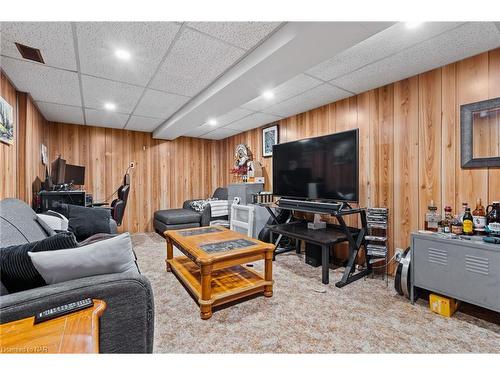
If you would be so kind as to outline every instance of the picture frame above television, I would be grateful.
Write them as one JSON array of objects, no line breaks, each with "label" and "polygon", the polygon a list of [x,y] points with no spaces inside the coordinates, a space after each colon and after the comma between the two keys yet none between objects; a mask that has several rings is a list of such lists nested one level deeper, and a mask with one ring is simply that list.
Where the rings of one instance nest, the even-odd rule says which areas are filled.
[{"label": "picture frame above television", "polygon": [[262,157],[271,157],[273,154],[273,146],[279,143],[279,133],[278,124],[276,124],[262,129]]}]

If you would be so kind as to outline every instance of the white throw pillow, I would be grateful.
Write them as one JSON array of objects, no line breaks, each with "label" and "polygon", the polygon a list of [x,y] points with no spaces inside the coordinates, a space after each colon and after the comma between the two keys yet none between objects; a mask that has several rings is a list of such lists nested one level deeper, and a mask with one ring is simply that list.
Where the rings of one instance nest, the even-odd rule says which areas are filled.
[{"label": "white throw pillow", "polygon": [[[50,211],[53,215],[41,214],[37,214],[38,217],[51,228],[54,230],[65,231],[69,230],[68,229],[68,225],[69,221],[64,215]],[[54,216],[56,214],[59,216]]]},{"label": "white throw pillow", "polygon": [[116,237],[76,248],[43,252],[27,252],[35,267],[47,284],[53,284],[80,278],[104,274],[120,273],[133,269],[137,270],[131,240],[129,233],[124,233]]}]

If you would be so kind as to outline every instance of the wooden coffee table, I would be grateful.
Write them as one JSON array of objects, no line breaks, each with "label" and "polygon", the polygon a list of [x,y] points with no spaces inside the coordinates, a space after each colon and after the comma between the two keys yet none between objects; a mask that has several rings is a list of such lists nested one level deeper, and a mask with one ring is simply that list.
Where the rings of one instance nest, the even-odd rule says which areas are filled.
[{"label": "wooden coffee table", "polygon": [[[167,271],[172,271],[180,281],[194,296],[200,306],[200,315],[202,319],[209,319],[212,315],[212,307],[241,299],[255,294],[262,293],[267,297],[271,297],[273,293],[272,266],[272,259],[275,246],[273,244],[265,243],[219,226],[213,226],[178,230],[172,230],[164,232],[167,242],[167,254],[166,265]],[[260,260],[265,260],[265,271],[263,275],[244,265],[242,265]],[[184,255],[173,258],[173,248],[174,244]]]}]

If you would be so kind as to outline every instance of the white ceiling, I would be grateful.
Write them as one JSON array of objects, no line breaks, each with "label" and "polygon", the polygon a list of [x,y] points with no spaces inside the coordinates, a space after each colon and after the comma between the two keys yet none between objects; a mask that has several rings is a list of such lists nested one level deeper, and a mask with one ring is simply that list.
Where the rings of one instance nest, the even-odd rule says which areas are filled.
[{"label": "white ceiling", "polygon": [[[281,25],[277,22],[264,23],[256,22],[193,23],[159,22],[2,22],[0,26],[0,65],[19,91],[29,92],[48,121],[53,121],[146,131],[152,131],[167,119],[271,33]],[[18,42],[41,50],[45,65],[22,59],[14,43]],[[120,61],[115,56],[116,48],[130,51],[131,57],[130,61]],[[108,102],[115,103],[115,112],[105,111],[104,106]]]},{"label": "white ceiling", "polygon": [[[29,92],[48,121],[64,122],[154,132],[155,138],[172,139],[182,135],[212,139],[220,139],[392,82],[489,50],[500,46],[500,25],[490,22],[429,22],[409,30],[404,23],[360,22],[291,23],[268,22],[84,22],[80,23],[30,22],[2,22],[0,26],[0,65],[19,91]],[[41,49],[46,65],[22,59],[13,42]],[[120,61],[115,56],[115,49],[125,49],[131,53],[130,61]],[[264,90],[271,90],[275,97],[267,100],[261,95]],[[107,102],[115,103],[116,109],[111,112],[103,109]],[[208,125],[208,119],[216,119],[217,125]]]}]

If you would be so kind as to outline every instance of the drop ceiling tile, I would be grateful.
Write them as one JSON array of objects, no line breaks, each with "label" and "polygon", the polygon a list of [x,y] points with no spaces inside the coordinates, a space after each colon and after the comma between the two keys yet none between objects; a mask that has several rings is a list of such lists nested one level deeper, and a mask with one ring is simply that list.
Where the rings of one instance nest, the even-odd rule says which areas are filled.
[{"label": "drop ceiling tile", "polygon": [[139,116],[131,116],[131,117],[126,126],[126,129],[131,130],[140,131],[151,132],[162,123],[166,120],[162,119]]},{"label": "drop ceiling tile", "polygon": [[203,124],[203,125],[197,127],[185,133],[184,136],[193,137],[199,137],[210,132],[214,130],[214,127],[207,124]]},{"label": "drop ceiling tile", "polygon": [[285,117],[297,114],[347,97],[352,96],[351,93],[325,83],[301,94],[294,97],[283,102],[279,103],[264,110],[265,113],[269,113]]},{"label": "drop ceiling tile", "polygon": [[223,115],[219,116],[216,118],[218,126],[222,127],[227,125],[233,122],[241,119],[255,112],[252,111],[247,109],[241,108],[236,108],[232,110]]},{"label": "drop ceiling tile", "polygon": [[404,23],[398,23],[382,31],[363,41],[330,59],[308,70],[307,73],[326,81],[336,78],[360,68],[366,65],[399,52],[404,49],[455,28],[464,23],[458,22],[426,22],[416,29],[408,29]]},{"label": "drop ceiling tile", "polygon": [[279,26],[280,22],[191,22],[187,24],[189,26],[206,33],[226,42],[244,49],[249,49],[256,45],[261,40],[272,32],[275,28]]},{"label": "drop ceiling tile", "polygon": [[225,127],[225,129],[229,129],[236,130],[240,132],[245,131],[256,128],[260,126],[268,124],[279,120],[281,117],[270,114],[264,113],[256,113],[234,122]]},{"label": "drop ceiling tile", "polygon": [[19,91],[30,93],[34,100],[76,106],[81,106],[81,100],[78,77],[77,73],[48,67],[41,64],[27,62],[14,59],[7,57],[2,57],[0,64],[2,68]]},{"label": "drop ceiling tile", "polygon": [[[81,69],[83,73],[134,84],[145,86],[153,75],[180,27],[180,24],[169,22],[81,22],[76,24]],[[127,61],[117,59],[115,55],[115,49],[123,49],[131,52],[131,59]]]},{"label": "drop ceiling tile", "polygon": [[150,86],[152,88],[182,95],[193,96],[198,93],[220,75],[243,55],[244,51],[235,47],[230,46],[222,42],[190,29],[184,29],[182,33],[154,78]]},{"label": "drop ceiling tile", "polygon": [[75,124],[84,124],[83,111],[81,107],[73,106],[69,106],[58,104],[42,102],[36,102],[36,104],[47,121]]},{"label": "drop ceiling tile", "polygon": [[72,31],[70,22],[2,22],[1,27],[1,43],[0,48],[2,55],[23,59],[14,43],[15,42],[35,48],[40,49],[43,58],[46,65],[76,71],[77,67],[76,62]]},{"label": "drop ceiling tile", "polygon": [[224,139],[225,138],[232,136],[239,133],[241,131],[224,128],[220,128],[215,130],[200,137],[201,138],[216,140]]},{"label": "drop ceiling tile", "polygon": [[254,112],[241,108],[235,108],[229,112],[216,118],[217,122],[216,126],[205,123],[187,132],[185,136],[198,137],[208,133],[213,131],[213,130],[221,128],[233,122],[234,122],[254,113]]},{"label": "drop ceiling tile", "polygon": [[101,110],[106,102],[110,102],[116,104],[116,112],[123,113],[131,113],[140,97],[143,91],[143,88],[113,81],[82,75],[82,87],[85,103],[85,107]]},{"label": "drop ceiling tile", "polygon": [[134,110],[134,115],[138,115],[143,116],[159,118],[168,118],[190,99],[189,97],[177,95],[155,90],[148,89],[140,101],[138,107]]},{"label": "drop ceiling tile", "polygon": [[261,111],[275,104],[283,101],[317,86],[321,85],[322,81],[304,74],[299,74],[299,75],[285,82],[272,90],[274,97],[273,99],[267,99],[261,96],[241,106],[245,108],[256,111]]},{"label": "drop ceiling tile", "polygon": [[332,83],[354,92],[359,93],[424,72],[500,46],[500,34],[493,23],[485,22],[466,23],[458,28],[445,33],[428,41],[419,44],[411,48],[332,81]]},{"label": "drop ceiling tile", "polygon": [[85,110],[86,121],[87,125],[111,128],[123,129],[124,126],[128,119],[129,115],[113,112],[107,111],[101,110],[103,111],[87,108]]}]

